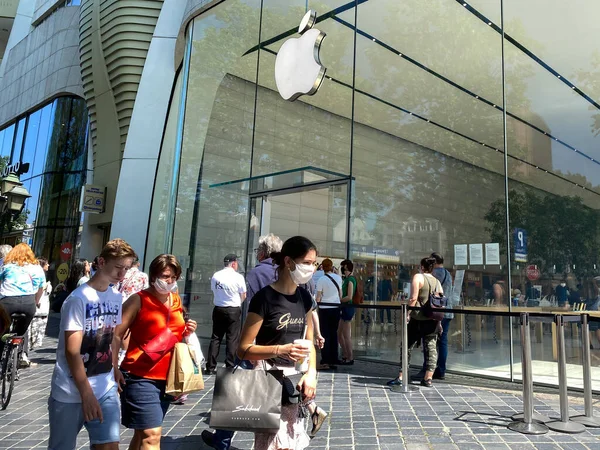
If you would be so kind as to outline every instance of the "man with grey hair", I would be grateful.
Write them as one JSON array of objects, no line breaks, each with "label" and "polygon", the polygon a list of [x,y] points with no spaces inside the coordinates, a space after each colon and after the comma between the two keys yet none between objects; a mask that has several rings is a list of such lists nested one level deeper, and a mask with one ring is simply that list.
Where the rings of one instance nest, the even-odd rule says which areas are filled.
[{"label": "man with grey hair", "polygon": [[259,263],[246,275],[247,291],[247,304],[259,290],[275,281],[276,277],[276,269],[270,256],[274,252],[280,252],[283,245],[282,240],[277,236],[271,233],[260,237],[258,247],[254,250]]},{"label": "man with grey hair", "polygon": [[4,263],[4,260],[7,255],[12,249],[13,247],[10,245],[4,244],[6,245],[0,245],[0,267],[2,267]]}]

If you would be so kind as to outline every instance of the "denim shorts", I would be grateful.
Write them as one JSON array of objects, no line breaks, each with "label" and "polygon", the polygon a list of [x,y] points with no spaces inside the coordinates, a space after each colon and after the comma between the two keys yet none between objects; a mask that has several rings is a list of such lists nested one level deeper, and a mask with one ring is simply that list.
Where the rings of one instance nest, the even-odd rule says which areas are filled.
[{"label": "denim shorts", "polygon": [[341,316],[340,316],[342,320],[348,322],[352,320],[355,314],[355,308],[353,307],[342,307],[341,310]]},{"label": "denim shorts", "polygon": [[161,427],[170,404],[169,399],[165,396],[166,380],[154,380],[136,376],[129,373],[123,372],[126,382],[122,389],[121,398],[122,425],[130,429],[143,430]]},{"label": "denim shorts", "polygon": [[98,419],[89,422],[85,422],[81,403],[66,403],[60,402],[50,397],[48,403],[50,434],[48,446],[48,450],[70,450],[76,448],[77,435],[84,425],[88,432],[91,445],[112,443],[120,441],[120,428],[119,399],[116,385],[98,400],[102,410],[103,420],[102,424]]}]

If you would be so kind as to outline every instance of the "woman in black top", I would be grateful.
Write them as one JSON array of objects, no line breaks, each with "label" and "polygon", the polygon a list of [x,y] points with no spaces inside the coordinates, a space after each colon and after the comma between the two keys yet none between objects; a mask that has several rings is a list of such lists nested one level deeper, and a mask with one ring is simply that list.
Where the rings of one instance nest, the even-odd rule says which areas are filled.
[{"label": "woman in black top", "polygon": [[[312,277],[317,254],[315,245],[305,237],[297,236],[289,239],[284,243],[281,252],[274,253],[270,256],[278,267],[278,279],[272,284],[260,290],[251,300],[246,321],[242,333],[237,353],[240,358],[255,361],[265,360],[270,365],[283,370],[286,375],[296,374],[294,363],[307,355],[303,346],[292,343],[297,339],[302,339],[306,328],[305,340],[313,341],[313,324],[311,319],[312,299],[309,293],[297,286],[307,283]],[[304,427],[304,419],[300,418],[299,404],[282,406],[280,430],[276,434],[255,433],[255,450],[285,449],[301,450],[308,447],[310,441]],[[308,401],[314,398],[316,390],[316,356],[314,347],[311,343],[309,357],[309,369],[300,380],[298,387],[303,394],[303,400]],[[255,367],[264,370],[265,364],[256,362]]]}]

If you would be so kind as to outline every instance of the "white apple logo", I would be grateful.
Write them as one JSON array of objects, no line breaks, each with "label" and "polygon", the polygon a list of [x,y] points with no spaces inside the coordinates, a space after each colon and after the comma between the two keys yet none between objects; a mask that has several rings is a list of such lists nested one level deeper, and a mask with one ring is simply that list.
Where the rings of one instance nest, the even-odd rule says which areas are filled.
[{"label": "white apple logo", "polygon": [[321,44],[326,34],[317,29],[313,29],[317,15],[315,11],[311,10],[306,13],[301,22],[298,31],[302,36],[298,38],[291,38],[282,45],[277,55],[275,65],[275,79],[278,91],[285,100],[293,101],[303,95],[312,95],[317,92],[325,76],[326,68],[321,65],[319,54]]}]

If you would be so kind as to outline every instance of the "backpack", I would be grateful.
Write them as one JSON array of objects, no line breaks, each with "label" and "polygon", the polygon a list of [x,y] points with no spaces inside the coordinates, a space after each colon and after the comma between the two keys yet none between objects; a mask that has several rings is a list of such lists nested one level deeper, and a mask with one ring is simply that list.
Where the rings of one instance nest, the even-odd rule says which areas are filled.
[{"label": "backpack", "polygon": [[446,308],[448,303],[448,299],[445,295],[432,292],[431,285],[426,275],[423,275],[428,285],[429,289],[429,297],[427,302],[421,306],[421,310],[426,317],[431,320],[440,321],[444,319],[445,315],[444,311]]}]

